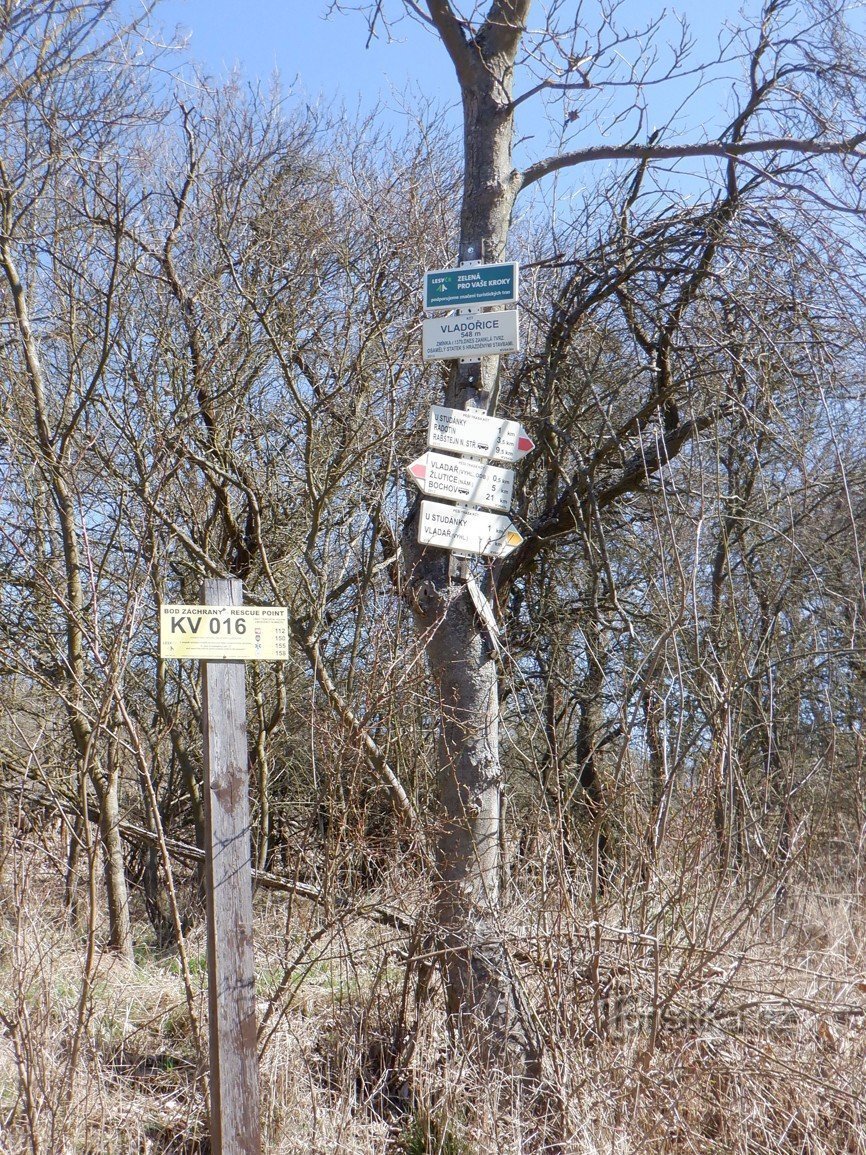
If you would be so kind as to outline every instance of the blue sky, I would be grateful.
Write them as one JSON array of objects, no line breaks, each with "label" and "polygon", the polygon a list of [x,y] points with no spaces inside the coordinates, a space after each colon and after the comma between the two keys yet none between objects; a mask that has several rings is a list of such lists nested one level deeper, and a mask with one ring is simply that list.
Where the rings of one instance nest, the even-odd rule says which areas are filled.
[{"label": "blue sky", "polygon": [[237,65],[245,76],[264,79],[278,71],[285,86],[294,88],[308,100],[343,98],[350,107],[362,101],[368,107],[379,98],[393,102],[396,94],[406,93],[414,84],[442,89],[443,97],[454,96],[445,50],[413,21],[405,20],[393,31],[397,42],[388,44],[377,38],[366,50],[367,29],[360,15],[335,13],[325,20],[328,4],[320,0],[249,0],[245,5],[232,0],[168,0],[157,7],[156,19],[169,34],[176,28],[189,36],[189,53],[218,79]]},{"label": "blue sky", "polygon": [[[368,110],[378,101],[398,115],[401,104],[411,108],[426,96],[442,109],[453,108],[454,126],[458,124],[456,83],[448,56],[438,40],[413,20],[405,19],[393,29],[393,43],[381,36],[366,47],[367,27],[359,13],[333,13],[327,20],[328,0],[250,0],[242,5],[233,0],[165,0],[156,9],[156,18],[169,37],[177,30],[189,36],[189,54],[216,80],[238,66],[245,77],[265,80],[278,70],[284,86],[311,103],[341,101],[350,112],[359,107]],[[714,4],[691,0],[684,5],[666,8],[668,13],[684,10],[702,51],[714,49],[717,31],[726,13],[736,14],[736,0],[715,0]],[[628,0],[622,9],[634,25],[657,16],[664,8],[652,0]],[[541,110],[525,106],[519,128],[536,134],[533,160],[544,151],[539,138]],[[714,114],[705,89],[702,113],[699,100],[692,103],[693,112],[687,127],[691,133]],[[652,96],[662,121],[677,103],[676,95],[656,90]],[[397,0],[386,0],[386,10],[392,13],[403,9]],[[544,5],[538,0],[532,12],[538,18]],[[681,95],[692,90],[688,84],[678,90]],[[722,98],[720,91],[714,100],[717,108]],[[669,28],[677,27],[669,14]]]}]

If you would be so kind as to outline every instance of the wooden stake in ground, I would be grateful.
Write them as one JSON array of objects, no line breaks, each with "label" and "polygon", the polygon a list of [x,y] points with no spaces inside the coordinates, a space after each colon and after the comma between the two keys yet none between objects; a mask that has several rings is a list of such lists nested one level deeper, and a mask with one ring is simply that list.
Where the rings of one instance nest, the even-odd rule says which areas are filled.
[{"label": "wooden stake in ground", "polygon": [[[202,662],[205,787],[209,1037],[212,1155],[261,1155],[254,976],[251,848],[245,703],[245,663],[241,661],[206,661]],[[242,605],[242,582],[211,579],[204,581],[202,601],[206,605]]]}]

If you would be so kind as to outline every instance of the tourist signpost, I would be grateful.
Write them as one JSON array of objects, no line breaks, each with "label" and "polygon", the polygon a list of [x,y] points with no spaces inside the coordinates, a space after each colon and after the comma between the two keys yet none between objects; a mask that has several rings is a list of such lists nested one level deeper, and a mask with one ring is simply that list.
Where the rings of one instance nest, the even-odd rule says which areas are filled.
[{"label": "tourist signpost", "polygon": [[507,515],[491,513],[464,505],[455,505],[424,500],[421,504],[418,537],[419,543],[455,551],[497,558],[508,556],[522,541],[522,537]]},{"label": "tourist signpost", "polygon": [[428,430],[428,447],[477,457],[515,462],[521,459],[534,448],[534,443],[525,432],[519,422],[489,416],[477,410],[461,410],[435,405],[430,408]]},{"label": "tourist signpost", "polygon": [[429,318],[424,320],[422,326],[423,357],[426,361],[441,359],[477,359],[490,355],[502,355],[519,351],[518,313],[516,309],[491,312],[476,312],[441,318]]},{"label": "tourist signpost", "polygon": [[513,493],[514,471],[471,458],[460,458],[428,450],[424,455],[407,466],[408,473],[423,494],[503,511],[510,509]]},{"label": "tourist signpost", "polygon": [[253,944],[252,878],[245,681],[245,660],[277,660],[288,657],[287,609],[243,606],[242,582],[210,578],[203,583],[201,605],[168,605],[160,608],[160,654],[162,658],[193,658],[202,662],[202,724],[205,791],[205,884],[206,888],[211,1150],[214,1155],[261,1155],[261,1144]]},{"label": "tourist signpost", "polygon": [[[408,474],[426,497],[448,499],[420,501],[417,541],[421,544],[451,551],[448,574],[464,582],[493,649],[499,652],[498,627],[492,607],[468,570],[468,556],[505,558],[523,542],[522,536],[508,516],[514,489],[514,470],[490,463],[494,461],[517,462],[535,447],[519,422],[499,418],[468,406],[462,410],[435,405],[429,411],[427,452],[407,466]],[[422,350],[425,361],[452,359],[470,362],[519,351],[519,317],[517,308],[490,308],[518,303],[518,267],[516,263],[492,264],[470,261],[456,268],[426,272],[422,296],[425,310],[435,313],[449,310],[448,315],[428,317],[422,323]]]}]

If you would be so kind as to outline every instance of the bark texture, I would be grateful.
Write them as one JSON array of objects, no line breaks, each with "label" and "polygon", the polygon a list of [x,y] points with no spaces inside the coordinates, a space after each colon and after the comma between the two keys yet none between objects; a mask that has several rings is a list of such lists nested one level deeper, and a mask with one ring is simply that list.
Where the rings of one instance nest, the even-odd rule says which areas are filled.
[{"label": "bark texture", "polygon": [[[416,543],[416,517],[407,524],[402,547],[409,574],[409,590],[439,701],[441,722],[438,752],[440,807],[436,849],[436,921],[442,948],[449,1009],[460,1039],[484,1061],[525,1060],[531,1050],[517,1008],[498,920],[502,783],[499,753],[499,694],[497,669],[462,577],[449,575],[449,556],[441,550],[421,549]],[[446,0],[428,0],[429,13],[454,63],[463,99],[465,157],[460,260],[498,261],[504,256],[517,184],[511,161],[513,128],[512,73],[529,3],[494,3],[483,25],[471,39]],[[446,391],[448,406],[488,409],[498,369],[498,358],[486,358],[479,364],[456,364]]]}]

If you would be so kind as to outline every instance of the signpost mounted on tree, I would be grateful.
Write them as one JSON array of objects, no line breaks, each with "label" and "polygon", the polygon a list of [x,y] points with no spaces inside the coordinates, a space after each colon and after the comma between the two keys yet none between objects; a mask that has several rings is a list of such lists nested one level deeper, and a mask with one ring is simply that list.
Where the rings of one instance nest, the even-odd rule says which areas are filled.
[{"label": "signpost mounted on tree", "polygon": [[[502,652],[495,612],[470,571],[473,555],[503,559],[520,547],[522,536],[507,515],[513,483],[513,471],[488,464],[495,460],[517,462],[534,447],[519,423],[487,415],[495,390],[498,356],[519,348],[518,311],[482,312],[491,305],[517,302],[517,264],[493,266],[482,263],[486,251],[498,257],[508,230],[488,227],[492,222],[463,220],[459,267],[427,275],[424,307],[433,312],[445,298],[459,310],[450,327],[440,319],[424,323],[424,359],[451,359],[453,363],[444,405],[431,408],[428,433],[428,454],[409,466],[410,477],[427,494],[455,499],[455,504],[426,500],[419,503],[414,540],[416,548],[448,551],[448,567],[407,545],[407,555],[435,596],[415,606],[420,625],[429,634],[428,657],[441,701],[449,702],[449,723],[444,720],[440,748],[442,822],[437,846],[434,910],[445,955],[447,1005],[458,1030],[483,1060],[504,1058],[511,1048],[513,1009],[504,954],[493,919],[498,900],[501,799],[497,733],[498,683],[495,655]],[[467,198],[467,204],[482,205],[487,195]],[[439,459],[454,453],[450,467]],[[465,597],[452,589],[462,584]]]},{"label": "signpost mounted on tree", "polygon": [[[429,411],[428,452],[406,468],[424,495],[449,499],[457,504],[423,500],[419,510],[417,542],[451,551],[449,574],[465,582],[469,579],[468,558],[475,555],[497,558],[508,556],[524,540],[507,515],[513,493],[514,471],[486,463],[494,459],[518,461],[535,446],[518,422],[486,415],[471,396],[464,410],[435,405]],[[457,360],[472,381],[480,377],[480,358],[518,349],[518,310],[478,311],[477,306],[516,301],[518,264],[484,265],[472,258],[456,268],[426,273],[423,297],[426,309],[460,305],[456,317],[427,319],[424,323],[423,350],[425,359],[448,358]],[[472,600],[488,633],[493,614],[476,584]],[[482,599],[487,612],[477,609]],[[501,340],[507,329],[508,340]]]},{"label": "signpost mounted on tree", "polygon": [[[499,598],[507,597],[516,579],[561,536],[579,533],[584,508],[595,517],[644,487],[705,429],[716,427],[727,410],[714,395],[705,410],[684,421],[677,405],[686,370],[658,373],[663,351],[676,349],[683,320],[708,292],[728,323],[727,289],[716,290],[720,259],[753,230],[771,228],[775,199],[766,201],[767,219],[761,218],[761,197],[787,188],[797,201],[812,194],[826,207],[826,174],[817,167],[820,157],[847,157],[854,173],[866,142],[860,101],[866,77],[837,46],[856,39],[842,4],[823,6],[818,20],[811,5],[757,4],[754,19],[740,24],[726,46],[697,65],[697,73],[710,83],[719,64],[731,62],[745,79],[733,118],[698,140],[670,139],[672,123],[664,123],[643,142],[628,130],[620,143],[588,132],[593,99],[606,102],[617,89],[627,94],[617,113],[627,119],[645,104],[641,97],[647,80],[658,83],[649,46],[659,28],[632,30],[606,5],[597,5],[598,23],[582,5],[549,4],[543,17],[530,23],[531,0],[481,0],[476,5],[448,0],[394,0],[397,13],[418,19],[439,38],[454,67],[462,109],[463,167],[459,227],[461,268],[428,274],[424,308],[463,308],[476,286],[486,303],[504,303],[506,272],[474,276],[469,266],[500,261],[507,250],[517,196],[548,176],[591,163],[634,162],[628,182],[616,167],[598,191],[614,225],[597,246],[594,224],[586,239],[591,256],[570,276],[548,329],[567,340],[577,342],[594,306],[572,308],[585,270],[603,284],[627,287],[621,303],[624,324],[646,357],[651,396],[642,393],[632,421],[617,421],[623,433],[658,415],[664,426],[658,452],[644,454],[604,488],[579,495],[567,469],[537,490],[544,504],[534,510],[536,531],[490,574]],[[499,695],[496,665],[480,642],[478,624],[454,578],[468,584],[468,559],[452,551],[446,566],[440,549],[419,538],[420,507],[413,506],[402,536],[404,581],[429,663],[440,719],[437,765],[440,786],[434,904],[449,1013],[463,1044],[502,1069],[513,1058],[541,1077],[541,1041],[520,1009],[499,920],[501,782]],[[653,173],[653,164],[714,157],[719,167],[708,181],[709,200],[697,199],[670,230],[664,213],[646,219],[637,205]],[[447,407],[486,414],[500,386],[497,357],[456,354],[444,388]],[[516,114],[532,98],[549,99],[552,85],[562,103],[560,145],[521,169],[515,162]],[[596,418],[606,432],[601,443],[569,412],[569,428],[588,441],[590,463],[610,461],[607,404],[600,403]],[[792,71],[821,108],[801,124],[784,103]],[[637,248],[650,246],[667,271],[658,286],[644,287],[645,262],[631,260]],[[371,36],[388,20],[384,4],[363,0]],[[639,44],[647,67],[638,71],[616,45]],[[696,63],[686,53],[676,54],[668,76],[684,76]],[[836,204],[846,214],[862,193],[855,181]],[[557,398],[557,370],[552,366],[544,404]],[[684,226],[695,239],[684,256],[679,240]],[[544,450],[554,455],[567,447],[557,434]],[[556,423],[543,406],[548,429],[556,435]],[[429,450],[462,451],[428,443]],[[761,157],[788,157],[769,165]]]},{"label": "signpost mounted on tree", "polygon": [[209,579],[203,583],[201,606],[162,606],[160,624],[160,653],[163,658],[193,658],[201,661],[203,697],[202,716],[205,785],[207,942],[211,1140],[212,1155],[260,1155],[261,1148],[253,943],[252,880],[244,660],[250,659],[279,660],[287,657],[287,610],[280,608],[243,607],[242,583],[237,580]]}]

